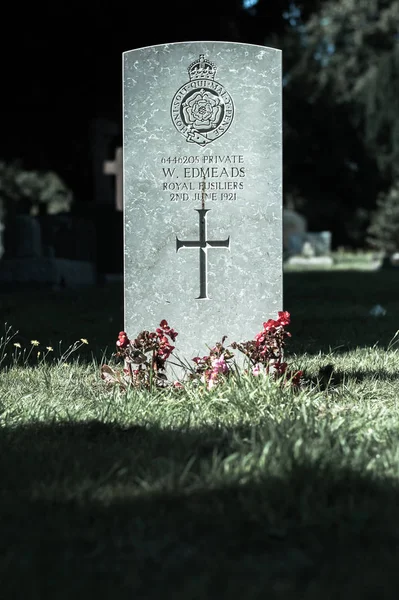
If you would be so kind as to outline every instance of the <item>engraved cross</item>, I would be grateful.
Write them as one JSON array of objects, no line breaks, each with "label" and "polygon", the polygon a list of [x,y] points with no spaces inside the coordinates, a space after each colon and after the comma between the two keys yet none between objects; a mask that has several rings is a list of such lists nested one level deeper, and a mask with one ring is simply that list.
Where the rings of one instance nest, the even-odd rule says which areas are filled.
[{"label": "engraved cross", "polygon": [[219,241],[211,240],[207,240],[207,213],[210,209],[195,209],[199,214],[199,240],[191,241],[185,241],[179,240],[176,235],[176,253],[182,248],[199,248],[200,288],[200,295],[195,299],[208,299],[208,289],[207,272],[208,268],[207,259],[207,252],[209,248],[230,248],[230,237],[224,240]]}]

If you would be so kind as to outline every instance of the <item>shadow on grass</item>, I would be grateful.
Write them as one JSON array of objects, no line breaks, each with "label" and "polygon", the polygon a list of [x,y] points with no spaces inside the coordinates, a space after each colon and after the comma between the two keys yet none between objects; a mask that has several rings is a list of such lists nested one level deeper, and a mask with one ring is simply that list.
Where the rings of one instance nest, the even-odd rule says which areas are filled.
[{"label": "shadow on grass", "polygon": [[[87,598],[123,600],[127,598],[189,600],[289,598],[294,599],[396,599],[399,582],[399,491],[396,485],[348,470],[307,463],[282,465],[281,473],[255,479],[242,475],[241,483],[214,479],[197,486],[198,477],[204,482],[213,462],[237,452],[237,438],[243,445],[251,434],[249,430],[170,431],[136,426],[126,429],[97,422],[79,424],[33,425],[0,431],[0,496],[1,550],[0,575],[2,600],[25,598],[29,600]],[[197,458],[182,482],[182,473],[193,455]]]},{"label": "shadow on grass", "polygon": [[[287,350],[294,352],[307,352],[311,354],[333,350],[337,352],[345,352],[356,348],[377,346],[383,348],[388,348],[398,330],[399,316],[399,271],[352,271],[289,273],[284,273],[284,308],[290,312],[292,321],[289,329],[293,335],[287,344]],[[386,312],[384,316],[376,317],[369,313],[377,305],[382,306]]]},{"label": "shadow on grass", "polygon": [[54,347],[54,354],[59,356],[71,345],[82,338],[88,339],[89,344],[80,348],[78,354],[81,361],[90,362],[94,359],[100,361],[105,352],[108,357],[115,349],[115,344],[119,331],[123,329],[123,284],[99,285],[76,289],[65,289],[57,291],[38,289],[4,293],[0,293],[0,313],[2,321],[0,325],[1,337],[4,333],[3,323],[12,328],[13,333],[18,332],[12,342],[19,342],[22,348],[30,348],[30,339],[38,340],[41,344],[38,349],[45,353],[45,346]]},{"label": "shadow on grass", "polygon": [[[399,271],[393,270],[373,271],[332,271],[284,273],[284,309],[290,311],[292,320],[289,330],[293,335],[287,344],[287,352],[307,352],[311,354],[330,351],[343,352],[359,347],[368,347],[378,345],[383,348],[388,347],[398,328],[399,318]],[[56,348],[61,340],[64,347],[83,337],[89,339],[89,346],[81,349],[79,353],[82,360],[101,359],[104,353],[110,354],[114,351],[117,334],[123,327],[123,282],[74,290],[66,289],[58,292],[38,290],[0,294],[0,312],[2,319],[19,332],[19,341],[26,346],[32,338]],[[371,317],[370,310],[378,304],[385,308],[387,314],[382,317]],[[129,335],[135,335],[141,330],[138,323],[138,329]],[[265,320],[277,315],[264,315]],[[225,335],[229,335],[227,322]],[[215,343],[215,339],[206,343]]]},{"label": "shadow on grass", "polygon": [[321,366],[316,375],[309,374],[305,368],[303,372],[304,379],[310,384],[322,390],[350,382],[360,383],[366,381],[376,381],[397,383],[398,379],[398,372],[391,372],[381,368],[377,369],[362,369],[346,371],[337,369],[330,363]]},{"label": "shadow on grass", "polygon": [[333,372],[331,380],[331,383],[336,384],[340,384],[346,381],[352,381],[358,383],[369,380],[381,381],[385,381],[397,383],[398,381],[398,373],[389,372],[383,369],[374,370],[368,369],[347,372],[349,371],[342,371],[338,370]]}]

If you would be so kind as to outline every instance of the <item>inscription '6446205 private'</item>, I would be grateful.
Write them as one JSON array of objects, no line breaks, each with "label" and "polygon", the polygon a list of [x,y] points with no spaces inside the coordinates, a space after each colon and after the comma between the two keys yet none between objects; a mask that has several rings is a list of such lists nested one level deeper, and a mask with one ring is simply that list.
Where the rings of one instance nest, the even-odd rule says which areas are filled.
[{"label": "inscription '6446205 private'", "polygon": [[172,120],[177,130],[185,136],[188,142],[193,142],[199,145],[204,146],[223,135],[231,125],[234,114],[234,105],[231,97],[224,87],[214,79],[218,68],[201,53],[198,59],[188,67],[189,81],[179,89],[172,100],[171,111]]}]

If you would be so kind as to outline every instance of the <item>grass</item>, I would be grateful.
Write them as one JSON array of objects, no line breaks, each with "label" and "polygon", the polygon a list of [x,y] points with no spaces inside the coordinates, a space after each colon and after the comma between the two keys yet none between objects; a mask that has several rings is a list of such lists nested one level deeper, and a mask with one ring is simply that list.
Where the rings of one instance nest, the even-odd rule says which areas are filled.
[{"label": "grass", "polygon": [[[152,394],[131,389],[126,395],[105,388],[99,377],[99,363],[121,327],[121,290],[119,286],[62,293],[32,292],[29,315],[25,311],[26,295],[1,295],[0,300],[8,321],[21,331],[8,345],[13,353],[15,340],[28,347],[32,338],[55,348],[42,362],[35,347],[25,366],[19,361],[0,372],[0,599],[154,599],[170,597],[175,600],[254,599],[396,599],[398,586],[399,508],[399,424],[398,401],[399,358],[397,346],[399,277],[395,271],[285,273],[285,308],[292,314],[292,338],[287,345],[289,365],[305,370],[307,385],[299,393],[264,379],[243,376],[209,392],[189,385],[183,392],[174,389]],[[90,341],[66,358],[66,347],[82,337]],[[368,313],[374,304],[381,304],[387,311],[384,317],[373,317]],[[56,343],[62,336],[64,351]]]},{"label": "grass", "polygon": [[312,263],[312,260],[304,261],[301,265],[295,264],[291,264],[288,260],[284,265],[285,272],[312,271],[318,271],[322,270],[331,271],[361,271],[365,270],[368,271],[375,270],[381,266],[383,259],[383,255],[381,252],[367,251],[346,251],[343,249],[331,252],[332,264],[317,264],[317,260]]}]

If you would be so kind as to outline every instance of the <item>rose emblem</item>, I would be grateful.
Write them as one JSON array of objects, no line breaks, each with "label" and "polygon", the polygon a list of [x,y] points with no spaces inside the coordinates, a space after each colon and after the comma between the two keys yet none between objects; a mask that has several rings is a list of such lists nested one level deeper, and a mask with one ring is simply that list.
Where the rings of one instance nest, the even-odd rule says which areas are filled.
[{"label": "rose emblem", "polygon": [[218,124],[222,110],[221,102],[219,97],[209,92],[208,90],[203,89],[193,94],[183,103],[182,108],[184,117],[187,124],[193,125],[195,129],[202,131],[215,128]]},{"label": "rose emblem", "polygon": [[227,131],[233,121],[234,111],[234,104],[232,98],[222,84],[215,80],[217,66],[201,53],[199,59],[193,62],[188,68],[189,82],[185,84],[175,93],[171,105],[171,115],[172,121],[177,130],[185,137],[188,142],[203,146],[217,139]]}]

